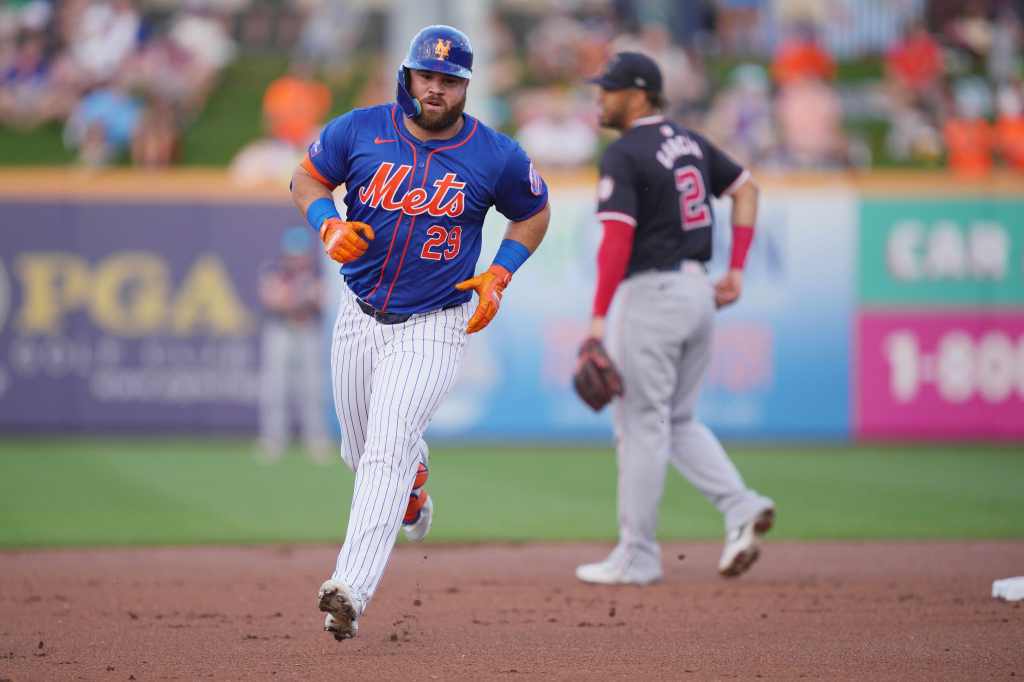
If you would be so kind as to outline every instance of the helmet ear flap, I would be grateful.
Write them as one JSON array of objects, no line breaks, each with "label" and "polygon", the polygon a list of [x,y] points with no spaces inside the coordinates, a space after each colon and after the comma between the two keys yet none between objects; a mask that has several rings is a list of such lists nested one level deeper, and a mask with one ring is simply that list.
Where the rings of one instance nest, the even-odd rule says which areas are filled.
[{"label": "helmet ear flap", "polygon": [[422,108],[420,102],[410,94],[409,89],[411,76],[407,67],[401,65],[398,70],[396,76],[396,98],[405,115],[411,118],[417,118],[422,112]]}]

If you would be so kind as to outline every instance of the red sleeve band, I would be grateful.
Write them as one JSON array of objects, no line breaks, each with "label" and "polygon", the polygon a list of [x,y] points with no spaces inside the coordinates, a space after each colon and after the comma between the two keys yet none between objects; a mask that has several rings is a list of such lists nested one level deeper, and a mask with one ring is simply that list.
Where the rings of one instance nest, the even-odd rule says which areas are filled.
[{"label": "red sleeve band", "polygon": [[729,269],[743,269],[747,256],[748,252],[754,236],[754,228],[751,226],[735,225],[732,228],[732,248]]},{"label": "red sleeve band", "polygon": [[624,222],[616,220],[603,220],[603,236],[597,258],[598,270],[597,285],[593,305],[593,316],[598,317],[606,316],[616,289],[626,274],[634,239],[634,227]]}]

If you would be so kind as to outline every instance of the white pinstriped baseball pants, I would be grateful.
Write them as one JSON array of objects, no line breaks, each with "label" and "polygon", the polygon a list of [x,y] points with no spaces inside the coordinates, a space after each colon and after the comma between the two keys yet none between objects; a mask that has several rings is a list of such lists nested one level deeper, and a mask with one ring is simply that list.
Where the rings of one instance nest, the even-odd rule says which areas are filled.
[{"label": "white pinstriped baseball pants", "polygon": [[341,457],[356,474],[347,532],[332,577],[347,584],[363,608],[372,597],[386,568],[401,523],[419,462],[427,462],[428,450],[422,434],[454,383],[460,367],[467,338],[465,331],[472,303],[414,316],[402,324],[383,325],[359,309],[354,294],[344,284],[332,341],[331,366],[334,402],[342,433]]}]

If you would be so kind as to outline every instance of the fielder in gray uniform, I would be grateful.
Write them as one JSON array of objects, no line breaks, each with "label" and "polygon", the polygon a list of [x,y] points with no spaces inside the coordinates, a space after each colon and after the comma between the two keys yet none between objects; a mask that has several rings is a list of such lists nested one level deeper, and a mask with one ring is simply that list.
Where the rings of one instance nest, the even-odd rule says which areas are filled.
[{"label": "fielder in gray uniform", "polygon": [[[606,345],[608,355],[621,374],[623,393],[612,402],[617,447],[619,543],[604,561],[577,567],[576,576],[584,582],[646,584],[662,577],[660,550],[656,538],[657,510],[669,461],[725,516],[726,544],[717,570],[725,577],[743,574],[759,556],[758,538],[773,525],[774,501],[748,488],[716,437],[693,415],[700,384],[710,361],[715,309],[736,302],[742,290],[742,271],[756,218],[758,190],[747,171],[701,136],[662,117],[662,75],[656,63],[642,54],[625,52],[614,56],[601,76],[590,81],[599,86],[600,124],[623,133],[609,148],[601,160],[597,211],[604,231],[598,257],[598,279],[589,338],[583,348]],[[732,196],[733,244],[729,272],[717,283],[710,282],[705,265],[712,253],[712,196]]]},{"label": "fielder in gray uniform", "polygon": [[317,462],[328,462],[330,445],[324,412],[324,400],[321,364],[323,358],[322,329],[322,285],[312,236],[307,228],[299,226],[285,230],[281,240],[282,256],[261,274],[259,292],[266,316],[262,337],[262,362],[260,400],[260,440],[263,456],[268,461],[276,461],[283,456],[289,440],[290,408],[294,405],[300,419],[303,441],[309,455]]}]

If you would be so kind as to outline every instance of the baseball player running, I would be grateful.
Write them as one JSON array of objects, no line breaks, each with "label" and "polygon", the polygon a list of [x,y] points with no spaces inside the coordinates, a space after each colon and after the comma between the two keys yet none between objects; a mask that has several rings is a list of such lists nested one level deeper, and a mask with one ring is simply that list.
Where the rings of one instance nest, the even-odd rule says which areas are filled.
[{"label": "baseball player running", "polygon": [[[659,544],[656,540],[657,510],[669,461],[724,515],[727,537],[718,570],[724,577],[743,574],[759,556],[758,537],[772,526],[775,503],[747,487],[715,436],[693,416],[699,385],[709,364],[715,308],[735,303],[742,291],[742,272],[756,217],[758,191],[749,173],[703,137],[662,117],[662,75],[656,63],[643,54],[624,52],[614,56],[601,76],[591,81],[599,86],[600,125],[622,131],[622,136],[609,146],[601,161],[598,188],[598,216],[604,228],[598,255],[598,276],[589,337],[580,348],[580,363],[621,371],[621,389],[613,406],[618,462],[619,543],[604,561],[577,567],[576,576],[584,582],[646,584],[662,578]],[[712,196],[731,195],[733,242],[729,272],[713,286],[704,266],[712,255]]]},{"label": "baseball player running", "polygon": [[[435,505],[424,488],[428,475],[428,449],[422,434],[456,379],[468,335],[484,329],[496,314],[512,275],[541,243],[549,221],[548,190],[522,149],[513,141],[463,112],[474,54],[468,36],[450,26],[425,27],[414,38],[397,75],[397,102],[354,110],[328,123],[292,177],[292,197],[334,260],[340,262],[344,285],[333,335],[331,365],[334,401],[343,436],[341,456],[356,475],[347,532],[332,575],[318,590],[318,608],[326,613],[325,628],[338,640],[352,638],[384,571],[400,526],[411,541],[423,539],[431,525]],[[474,277],[485,215],[492,205],[511,221],[490,268]],[[347,219],[341,219],[330,193],[344,184]],[[473,310],[470,301],[474,290],[479,300]]]}]

